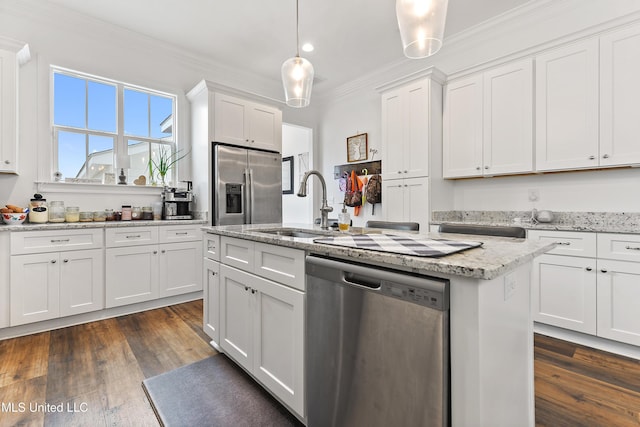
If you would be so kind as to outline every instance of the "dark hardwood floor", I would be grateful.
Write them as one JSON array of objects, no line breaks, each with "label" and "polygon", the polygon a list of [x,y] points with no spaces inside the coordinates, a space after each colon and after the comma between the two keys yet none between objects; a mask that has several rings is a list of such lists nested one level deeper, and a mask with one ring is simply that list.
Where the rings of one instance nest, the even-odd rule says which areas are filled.
[{"label": "dark hardwood floor", "polygon": [[[141,387],[142,380],[216,354],[202,331],[202,300],[174,306],[0,342],[0,426],[158,426],[157,421]],[[640,362],[543,336],[535,335],[536,425],[541,426],[640,426]],[[53,412],[61,406],[62,412]]]}]

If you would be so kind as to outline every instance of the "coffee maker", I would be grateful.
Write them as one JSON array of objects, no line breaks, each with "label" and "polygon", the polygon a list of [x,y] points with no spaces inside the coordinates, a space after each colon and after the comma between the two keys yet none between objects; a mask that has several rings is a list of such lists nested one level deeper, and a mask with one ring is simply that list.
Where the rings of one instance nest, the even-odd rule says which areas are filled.
[{"label": "coffee maker", "polygon": [[187,184],[187,189],[182,189],[165,187],[162,194],[163,202],[163,219],[168,220],[176,220],[193,219],[192,210],[194,196],[192,190],[192,181],[185,181]]}]

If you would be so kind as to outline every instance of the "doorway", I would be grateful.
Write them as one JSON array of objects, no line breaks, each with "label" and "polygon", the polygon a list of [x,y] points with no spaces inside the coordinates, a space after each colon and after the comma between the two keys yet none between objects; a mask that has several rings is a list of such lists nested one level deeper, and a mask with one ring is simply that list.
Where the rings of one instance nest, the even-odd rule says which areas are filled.
[{"label": "doorway", "polygon": [[298,197],[296,194],[302,177],[306,171],[313,169],[313,129],[301,126],[283,123],[282,130],[282,158],[292,157],[294,169],[293,176],[293,194],[282,194],[282,205],[283,223],[313,224],[313,186],[309,186],[308,197]]}]

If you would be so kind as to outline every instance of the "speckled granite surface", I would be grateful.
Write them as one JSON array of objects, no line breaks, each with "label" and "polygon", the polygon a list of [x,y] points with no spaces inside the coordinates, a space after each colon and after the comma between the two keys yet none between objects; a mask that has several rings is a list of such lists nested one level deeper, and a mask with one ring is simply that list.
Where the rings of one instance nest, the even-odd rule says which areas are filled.
[{"label": "speckled granite surface", "polygon": [[[480,236],[476,236],[472,239],[467,235],[427,233],[429,238],[439,238],[467,240],[479,241],[483,243],[482,247],[468,250],[440,258],[429,258],[394,254],[314,243],[314,237],[292,237],[270,234],[259,231],[281,228],[281,224],[266,224],[261,225],[249,225],[202,227],[205,231],[224,236],[235,237],[260,242],[300,249],[316,254],[376,265],[381,265],[422,274],[440,274],[481,279],[494,279],[530,261],[535,257],[553,248],[555,243],[521,239]],[[340,233],[320,230],[317,226],[295,224],[283,226],[299,230],[313,231],[318,233],[318,237]],[[352,228],[352,233],[381,233],[379,229]],[[386,230],[390,234],[403,234],[397,231]]]},{"label": "speckled granite surface", "polygon": [[640,234],[640,213],[614,212],[553,212],[554,218],[551,223],[531,223],[531,211],[433,211],[431,224],[436,225],[443,223],[457,223],[491,225],[517,225],[529,229],[568,231],[583,231],[617,233],[627,233]]},{"label": "speckled granite surface", "polygon": [[190,225],[199,225],[208,223],[204,220],[166,220],[154,221],[137,220],[133,221],[111,221],[101,222],[51,223],[38,224],[32,223],[26,223],[19,225],[15,225],[9,226],[5,224],[0,224],[0,232],[7,231],[17,232],[22,231],[56,230],[75,229],[98,228],[132,227],[147,226],[151,226]]}]

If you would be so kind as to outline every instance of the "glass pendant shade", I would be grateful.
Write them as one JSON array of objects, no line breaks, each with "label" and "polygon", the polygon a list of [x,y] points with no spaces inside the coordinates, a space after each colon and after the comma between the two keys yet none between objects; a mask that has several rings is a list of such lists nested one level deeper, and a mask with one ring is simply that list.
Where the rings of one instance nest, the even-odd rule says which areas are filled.
[{"label": "glass pendant shade", "polygon": [[405,55],[409,58],[415,59],[427,57],[436,53],[442,47],[447,12],[448,0],[396,0],[396,13]]},{"label": "glass pendant shade", "polygon": [[314,75],[314,70],[312,64],[307,60],[298,56],[296,56],[287,60],[283,63],[281,71],[286,100],[286,104],[291,107],[301,108],[309,105],[311,94]]}]

